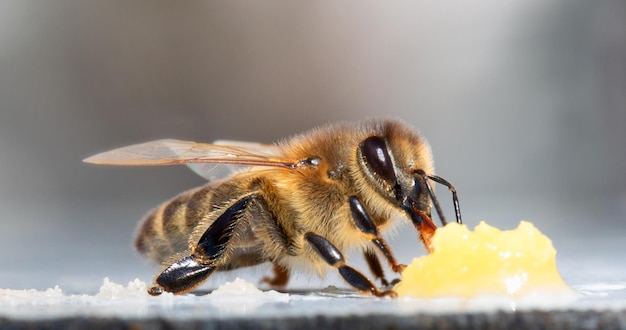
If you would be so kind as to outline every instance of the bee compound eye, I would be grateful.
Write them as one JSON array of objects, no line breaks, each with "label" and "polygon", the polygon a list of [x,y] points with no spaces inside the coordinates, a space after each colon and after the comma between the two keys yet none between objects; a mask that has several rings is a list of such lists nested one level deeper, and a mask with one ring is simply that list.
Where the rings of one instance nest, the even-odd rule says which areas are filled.
[{"label": "bee compound eye", "polygon": [[391,158],[389,154],[387,146],[384,139],[378,136],[367,137],[361,144],[360,147],[361,154],[365,162],[372,171],[374,175],[383,180],[391,186],[395,186],[397,181],[396,176]]}]

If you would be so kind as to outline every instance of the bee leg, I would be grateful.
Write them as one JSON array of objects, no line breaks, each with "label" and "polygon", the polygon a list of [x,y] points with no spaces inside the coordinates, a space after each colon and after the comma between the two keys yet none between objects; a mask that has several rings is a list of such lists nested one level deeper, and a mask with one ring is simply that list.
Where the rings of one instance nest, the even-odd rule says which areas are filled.
[{"label": "bee leg", "polygon": [[150,287],[148,292],[152,295],[158,295],[165,291],[179,294],[191,291],[209,277],[216,268],[201,264],[197,261],[195,256],[191,255],[182,258],[175,262],[163,271],[156,279],[157,286]]},{"label": "bee leg", "polygon": [[[398,263],[389,247],[387,243],[380,235],[376,226],[369,216],[363,205],[357,197],[351,196],[349,199],[351,214],[354,221],[358,228],[375,244],[385,257],[391,268],[394,272],[399,273],[403,271],[406,267],[406,265]],[[370,267],[374,271],[369,259],[368,258],[368,263],[370,263]]]},{"label": "bee leg", "polygon": [[192,248],[191,255],[183,257],[166,268],[155,280],[157,287],[153,287],[149,289],[149,294],[158,295],[162,290],[178,294],[188,292],[192,290],[203,282],[212,274],[216,267],[214,265],[223,255],[227,245],[233,235],[237,223],[243,214],[250,202],[257,195],[249,195],[239,200],[229,207],[214,221],[200,238],[196,247]]},{"label": "bee leg", "polygon": [[346,265],[344,257],[340,251],[325,238],[314,233],[308,232],[305,236],[305,238],[311,245],[316,252],[326,263],[335,268],[337,268],[341,276],[352,286],[361,292],[368,293],[380,297],[387,296],[396,297],[397,295],[393,290],[382,291],[378,290],[374,284],[365,276],[357,270],[351,267]]},{"label": "bee leg", "polygon": [[290,273],[288,269],[274,262],[273,267],[274,277],[263,277],[261,280],[262,283],[266,283],[273,287],[285,287],[288,282],[290,277]]},{"label": "bee leg", "polygon": [[372,273],[375,277],[375,279],[380,279],[383,286],[388,286],[389,284],[385,276],[380,262],[376,254],[372,250],[365,249],[363,252],[365,258]]}]

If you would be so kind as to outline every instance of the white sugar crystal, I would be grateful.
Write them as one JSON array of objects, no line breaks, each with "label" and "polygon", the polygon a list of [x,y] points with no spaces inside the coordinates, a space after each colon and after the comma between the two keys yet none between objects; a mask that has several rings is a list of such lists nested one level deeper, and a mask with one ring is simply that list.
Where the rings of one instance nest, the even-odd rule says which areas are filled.
[{"label": "white sugar crystal", "polygon": [[49,288],[44,291],[39,291],[34,289],[24,290],[0,289],[0,297],[5,298],[11,298],[9,297],[17,298],[21,298],[44,297],[56,297],[63,296],[62,290],[57,285],[53,288]]},{"label": "white sugar crystal", "polygon": [[34,289],[24,290],[0,289],[0,304],[5,304],[9,305],[22,304],[26,303],[35,305],[44,304],[50,301],[57,301],[64,298],[63,291],[58,285],[53,288],[48,289],[44,291],[39,291]]},{"label": "white sugar crystal", "polygon": [[282,300],[289,299],[289,295],[284,293],[280,293],[274,290],[264,291],[258,289],[255,285],[244,280],[240,278],[236,278],[235,280],[221,285],[209,295],[213,297],[219,296],[226,297],[241,297],[243,296],[251,298],[251,297],[264,298],[278,298],[278,300]]},{"label": "white sugar crystal", "polygon": [[103,285],[100,287],[99,291],[95,296],[99,298],[114,299],[133,297],[143,297],[148,296],[146,283],[136,279],[128,283],[128,284],[125,288],[123,285],[111,282],[107,276],[103,281]]},{"label": "white sugar crystal", "polygon": [[264,293],[252,284],[240,278],[236,278],[234,281],[225,283],[221,285],[215,290],[210,295],[258,295]]},{"label": "white sugar crystal", "polygon": [[217,309],[222,313],[240,315],[245,315],[253,312],[259,309],[265,304],[269,302],[273,303],[280,302],[288,302],[290,298],[289,294],[281,293],[273,290],[265,291],[260,290],[250,283],[237,277],[234,281],[225,283],[220,286],[210,294],[202,297],[201,300],[209,302],[213,307]]}]

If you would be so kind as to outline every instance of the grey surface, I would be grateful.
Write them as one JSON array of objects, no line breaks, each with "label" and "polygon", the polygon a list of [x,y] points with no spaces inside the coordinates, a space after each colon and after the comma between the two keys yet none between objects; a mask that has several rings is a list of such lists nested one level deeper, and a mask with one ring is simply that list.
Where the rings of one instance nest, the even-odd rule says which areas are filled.
[{"label": "grey surface", "polygon": [[10,327],[67,328],[143,327],[174,328],[200,327],[209,329],[242,327],[247,328],[365,328],[369,329],[392,328],[483,328],[613,329],[626,327],[626,282],[621,285],[577,287],[584,293],[577,298],[548,296],[512,300],[505,298],[481,297],[467,300],[455,298],[435,299],[383,299],[360,296],[349,291],[330,288],[324,290],[281,293],[247,293],[240,291],[219,295],[200,291],[194,295],[150,297],[144,291],[115,296],[64,295],[59,292],[32,294],[30,299],[7,298],[0,293],[0,326]]},{"label": "grey surface", "polygon": [[47,321],[7,321],[0,319],[0,325],[17,329],[26,328],[55,329],[78,329],[82,328],[99,329],[134,329],[138,328],[171,329],[333,329],[382,329],[386,328],[401,329],[486,329],[491,328],[516,329],[622,329],[626,327],[626,312],[589,311],[584,313],[569,311],[550,313],[537,311],[512,314],[500,312],[489,314],[470,314],[435,316],[427,314],[406,315],[402,316],[371,315],[362,317],[346,316],[339,317],[333,316],[321,316],[310,318],[224,319],[208,320],[204,319],[178,320],[171,320],[160,318],[147,320],[143,319],[132,320],[112,319],[66,319]]},{"label": "grey surface", "polygon": [[327,329],[383,329],[387,328],[398,329],[486,329],[490,328],[515,329],[626,329],[626,311],[587,311],[583,312],[569,311],[546,312],[541,310],[515,313],[496,312],[485,314],[476,314],[436,315],[419,313],[410,315],[370,315],[357,317],[353,315],[337,316],[321,315],[307,318],[295,317],[244,318],[222,319],[171,319],[163,318],[141,319],[97,318],[71,318],[41,321],[23,320],[17,321],[0,319],[0,326],[17,329],[81,329],[85,328],[96,329],[135,329],[139,328],[162,329]]},{"label": "grey surface", "polygon": [[[622,0],[482,1],[469,5],[462,1],[303,3],[268,1],[260,3],[223,2],[113,1],[108,2],[3,0],[0,6],[0,288],[43,290],[58,284],[74,293],[94,292],[105,275],[120,283],[138,277],[148,282],[155,271],[132,252],[131,243],[135,225],[146,211],[183,190],[202,184],[202,180],[184,168],[111,168],[82,165],[82,158],[109,148],[164,137],[197,140],[232,139],[270,142],[327,122],[375,116],[399,116],[422,131],[433,147],[438,173],[457,185],[466,222],[472,226],[482,219],[500,228],[512,228],[522,219],[529,220],[554,240],[564,278],[574,285],[604,282],[621,284],[626,278],[623,253],[626,222],[626,7]],[[404,231],[390,242],[400,260],[405,262],[422,253],[412,231]],[[343,285],[332,273],[324,280],[296,277],[292,288]],[[212,279],[209,288],[234,277],[227,274]],[[243,274],[253,281],[267,272],[263,269]],[[365,265],[353,257],[358,268]]]}]

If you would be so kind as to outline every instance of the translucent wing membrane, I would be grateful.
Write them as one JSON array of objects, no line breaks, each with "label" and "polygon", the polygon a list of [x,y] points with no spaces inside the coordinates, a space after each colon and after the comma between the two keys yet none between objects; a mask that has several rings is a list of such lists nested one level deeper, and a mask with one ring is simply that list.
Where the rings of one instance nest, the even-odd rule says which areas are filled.
[{"label": "translucent wing membrane", "polygon": [[[163,139],[116,149],[98,154],[83,160],[88,163],[107,165],[134,166],[170,165],[183,164],[214,164],[254,166],[264,166],[290,168],[294,168],[297,162],[280,156],[280,150],[277,146],[254,143],[227,141],[219,141],[214,144],[208,144],[168,139]],[[212,171],[213,166],[190,166],[197,173],[204,176]],[[227,145],[224,143],[232,143]]]},{"label": "translucent wing membrane", "polygon": [[[187,165],[193,172],[209,181],[214,181],[223,178],[225,178],[236,172],[245,170],[251,165],[203,163],[188,163]],[[241,149],[245,149],[260,155],[276,157],[280,154],[280,150],[278,146],[252,142],[225,140],[218,140],[213,142],[214,145],[235,147]]]}]

